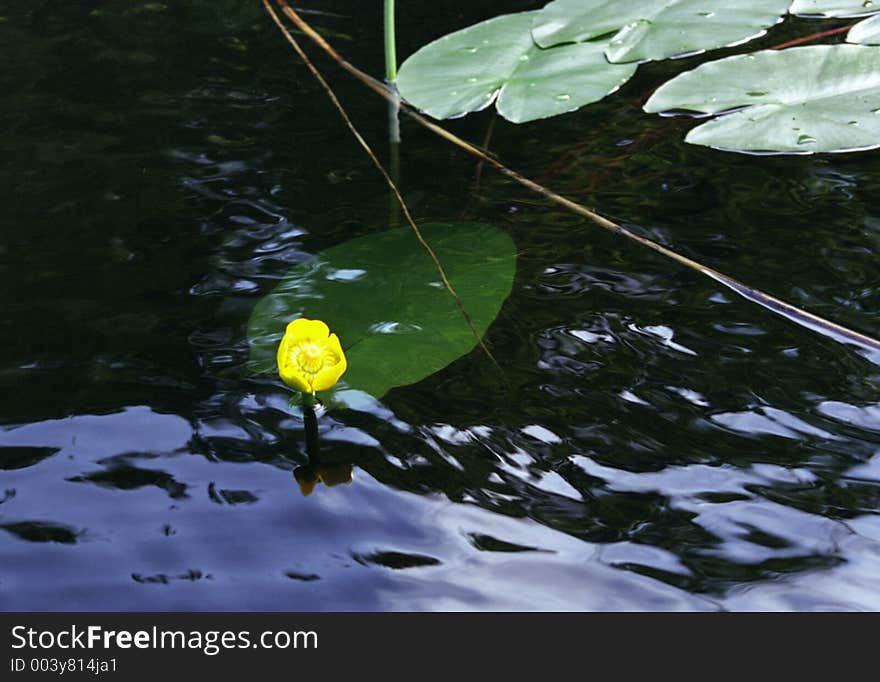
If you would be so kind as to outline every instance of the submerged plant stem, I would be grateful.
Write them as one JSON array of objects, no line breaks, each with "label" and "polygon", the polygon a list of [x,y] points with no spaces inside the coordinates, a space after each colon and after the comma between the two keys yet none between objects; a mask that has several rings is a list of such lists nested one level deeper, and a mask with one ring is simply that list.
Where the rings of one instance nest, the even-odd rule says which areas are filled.
[{"label": "submerged plant stem", "polygon": [[397,75],[396,40],[395,14],[395,4],[394,0],[384,0],[384,37],[386,78],[390,84],[396,81]]},{"label": "submerged plant stem", "polygon": [[[396,184],[376,156],[372,149],[356,128],[330,86],[308,57],[296,40],[283,24],[267,0],[263,0],[263,4],[276,24],[312,74],[325,91],[354,137],[367,154],[390,188],[399,204],[405,218],[420,244],[432,261],[447,292],[451,295],[481,348],[494,365],[501,371],[501,367],[482,339],[465,307],[449,281],[445,271],[436,254],[424,238],[413,218]],[[286,12],[294,12],[282,1],[280,4]],[[396,92],[381,86],[390,95],[396,95]]]},{"label": "submerged plant stem", "polygon": [[[400,142],[399,120],[398,116],[399,106],[399,97],[398,100],[393,102],[389,102],[389,144],[390,166],[390,175],[394,183],[399,186],[401,181]],[[392,191],[389,198],[390,199],[389,214],[389,227],[394,228],[399,225],[400,211],[399,201]]]},{"label": "submerged plant stem", "polygon": [[[395,0],[384,0],[384,37],[386,81],[393,86],[397,77],[396,34],[395,19]],[[399,155],[399,145],[401,141],[399,120],[400,98],[395,89],[396,98],[389,99],[389,137],[393,157]],[[399,181],[398,173],[392,173],[395,182]]]},{"label": "submerged plant stem", "polygon": [[[581,215],[603,229],[621,235],[724,285],[741,296],[808,329],[815,331],[835,340],[857,346],[880,356],[880,340],[868,336],[806,311],[748,285],[676,252],[634,232],[602,216],[594,211],[543,186],[514,171],[483,151],[412,110],[409,106],[402,104],[400,109],[424,127],[486,163],[523,186],[576,214]],[[397,96],[397,92],[358,69],[346,60],[318,33],[293,10],[285,0],[275,0],[284,13],[293,23],[340,66],[368,87],[387,99]],[[267,0],[263,0],[276,22],[302,58],[306,59],[301,50],[270,8]]]}]

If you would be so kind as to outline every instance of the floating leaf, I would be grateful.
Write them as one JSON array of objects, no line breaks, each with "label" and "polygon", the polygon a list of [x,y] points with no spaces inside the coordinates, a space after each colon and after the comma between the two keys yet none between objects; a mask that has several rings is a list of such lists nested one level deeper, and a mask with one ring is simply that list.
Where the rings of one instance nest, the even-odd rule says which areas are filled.
[{"label": "floating leaf", "polygon": [[778,23],[788,7],[790,0],[659,0],[644,0],[638,3],[609,0],[554,0],[537,13],[532,29],[534,40],[543,47],[587,40],[617,31],[605,52],[608,59],[614,63],[659,59],[737,44],[763,35],[765,29]]},{"label": "floating leaf", "polygon": [[829,17],[852,17],[868,15],[880,11],[880,3],[872,0],[794,0],[789,9],[790,14]]},{"label": "floating leaf", "polygon": [[[351,240],[324,251],[294,269],[255,307],[248,325],[251,367],[255,372],[277,372],[275,353],[287,322],[301,316],[324,320],[342,341],[349,367],[335,390],[356,389],[380,399],[391,387],[412,384],[438,371],[476,347],[477,341],[453,299],[439,280],[438,271],[409,228],[386,231]],[[515,246],[509,235],[492,226],[470,223],[424,225],[421,231],[444,266],[449,279],[481,335],[493,321],[510,292],[515,271]]]},{"label": "floating leaf", "polygon": [[[687,111],[720,116],[691,130],[685,140],[690,143],[741,151],[805,153],[861,150],[880,146],[880,48],[854,45],[827,45],[802,47],[734,56],[701,65],[672,79],[659,88],[643,107],[647,112]],[[734,113],[723,113],[738,108]]]},{"label": "floating leaf", "polygon": [[570,111],[600,99],[617,89],[634,74],[635,65],[610,65],[602,54],[607,43],[572,45],[543,51],[533,43],[530,30],[537,12],[525,12],[497,17],[445,36],[423,47],[405,61],[399,71],[397,85],[403,97],[414,106],[439,119],[455,117],[483,109],[497,99],[498,114],[511,121],[518,123],[549,117]]},{"label": "floating leaf", "polygon": [[870,45],[880,45],[880,15],[876,15],[864,20],[856,24],[847,34],[847,42]]}]

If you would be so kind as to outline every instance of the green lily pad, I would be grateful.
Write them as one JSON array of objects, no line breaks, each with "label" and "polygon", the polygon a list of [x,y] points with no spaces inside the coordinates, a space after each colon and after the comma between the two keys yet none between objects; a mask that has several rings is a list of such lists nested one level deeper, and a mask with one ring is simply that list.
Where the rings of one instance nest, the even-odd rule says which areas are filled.
[{"label": "green lily pad", "polygon": [[518,123],[549,117],[574,110],[603,98],[618,88],[634,74],[635,65],[610,65],[603,54],[606,43],[570,45],[548,50],[541,49],[532,41],[531,26],[538,12],[525,12],[497,17],[445,36],[423,47],[407,59],[399,70],[397,86],[404,99],[417,108],[438,119],[452,118],[485,108],[497,100],[497,112],[508,120]]},{"label": "green lily pad", "polygon": [[616,0],[554,0],[537,13],[532,30],[534,39],[541,47],[549,47],[563,43],[579,42],[616,32],[605,51],[608,60],[617,63],[660,59],[738,44],[763,35],[766,29],[778,23],[789,6],[790,0],[647,0],[636,3]]},{"label": "green lily pad", "polygon": [[792,14],[827,17],[854,17],[868,15],[880,11],[880,1],[868,0],[794,0],[788,10]]},{"label": "green lily pad", "polygon": [[[288,322],[300,316],[323,320],[340,338],[349,366],[335,390],[351,389],[362,391],[378,399],[394,387],[415,383],[438,371],[475,348],[477,340],[448,291],[442,285],[437,270],[408,227],[356,238],[328,249],[294,268],[277,287],[257,304],[249,320],[250,368],[256,372],[277,372],[276,350]],[[420,228],[427,242],[431,245],[480,335],[486,332],[511,290],[515,272],[516,248],[510,236],[493,226],[473,223],[429,224]]]},{"label": "green lily pad", "polygon": [[643,107],[646,112],[686,111],[719,116],[692,129],[686,137],[686,142],[725,149],[760,152],[805,153],[863,150],[880,146],[880,47],[849,45],[825,45],[801,47],[734,56],[704,64],[672,79],[659,88]]},{"label": "green lily pad", "polygon": [[851,43],[871,45],[880,45],[880,15],[876,15],[857,23],[847,34],[846,40]]}]

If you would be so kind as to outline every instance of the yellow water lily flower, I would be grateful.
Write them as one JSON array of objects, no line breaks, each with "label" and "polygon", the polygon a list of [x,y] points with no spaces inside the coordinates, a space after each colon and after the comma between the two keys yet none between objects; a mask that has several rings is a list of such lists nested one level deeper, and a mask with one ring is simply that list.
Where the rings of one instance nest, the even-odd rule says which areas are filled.
[{"label": "yellow water lily flower", "polygon": [[277,353],[277,360],[280,377],[288,386],[310,394],[331,388],[336,383],[347,368],[347,363],[337,335],[331,334],[329,328],[323,321],[300,318],[289,323]]}]

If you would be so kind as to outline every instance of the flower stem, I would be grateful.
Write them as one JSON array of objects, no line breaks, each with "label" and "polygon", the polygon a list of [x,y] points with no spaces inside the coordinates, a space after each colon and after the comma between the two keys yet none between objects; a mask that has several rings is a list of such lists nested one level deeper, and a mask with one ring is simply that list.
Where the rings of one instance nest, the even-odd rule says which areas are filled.
[{"label": "flower stem", "polygon": [[317,416],[313,405],[306,405],[303,413],[304,423],[306,451],[309,458],[309,464],[316,466],[320,464],[318,460],[319,452],[319,436]]},{"label": "flower stem", "polygon": [[396,80],[397,74],[396,40],[395,35],[395,5],[394,0],[385,0],[384,5],[384,35],[385,53],[386,79],[390,84]]}]

